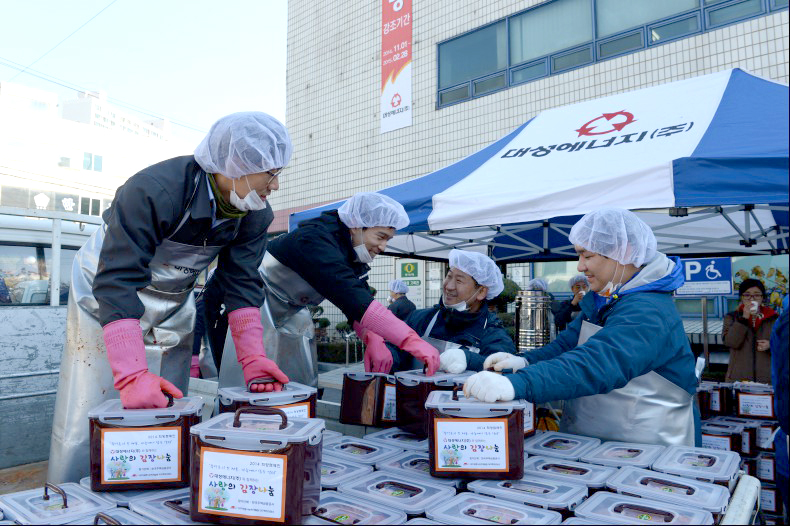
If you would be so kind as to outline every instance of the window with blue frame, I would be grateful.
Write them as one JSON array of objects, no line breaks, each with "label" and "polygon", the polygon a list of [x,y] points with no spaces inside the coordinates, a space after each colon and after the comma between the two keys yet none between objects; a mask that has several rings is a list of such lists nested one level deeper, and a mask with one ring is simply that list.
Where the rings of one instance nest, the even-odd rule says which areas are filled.
[{"label": "window with blue frame", "polygon": [[541,78],[640,50],[788,8],[788,0],[552,0],[438,44],[438,86],[437,109]]}]

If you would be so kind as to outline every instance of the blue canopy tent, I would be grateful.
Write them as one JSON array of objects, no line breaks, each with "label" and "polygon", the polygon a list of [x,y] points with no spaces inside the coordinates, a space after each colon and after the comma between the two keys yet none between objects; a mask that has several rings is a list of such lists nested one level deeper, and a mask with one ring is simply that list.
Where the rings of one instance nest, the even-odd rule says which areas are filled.
[{"label": "blue canopy tent", "polygon": [[[734,69],[544,111],[506,136],[470,156],[428,175],[379,191],[403,204],[412,221],[389,245],[389,255],[444,259],[452,247],[485,252],[501,262],[570,259],[576,256],[567,238],[570,228],[584,213],[607,206],[632,209],[655,230],[661,252],[675,255],[788,253],[788,86]],[[289,227],[341,205],[341,201],[291,215]]]}]

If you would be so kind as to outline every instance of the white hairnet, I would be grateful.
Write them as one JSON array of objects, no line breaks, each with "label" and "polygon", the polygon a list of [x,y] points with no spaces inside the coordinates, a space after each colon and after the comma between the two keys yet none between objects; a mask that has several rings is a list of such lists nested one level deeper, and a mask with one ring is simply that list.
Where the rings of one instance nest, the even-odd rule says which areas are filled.
[{"label": "white hairnet", "polygon": [[389,290],[396,293],[407,294],[409,290],[408,286],[400,279],[395,279],[390,281],[388,286]]},{"label": "white hairnet", "polygon": [[223,117],[213,124],[207,135],[194,151],[196,161],[206,173],[218,173],[233,180],[243,176],[282,168],[288,163],[292,152],[292,145],[286,127],[276,119],[262,112],[240,112]]},{"label": "white hairnet", "polygon": [[569,279],[568,284],[569,284],[569,288],[571,288],[578,283],[583,283],[587,286],[589,287],[589,283],[586,277],[582,274],[579,274]]},{"label": "white hairnet", "polygon": [[546,292],[548,291],[548,283],[545,279],[541,278],[535,278],[528,282],[525,290],[538,290]]},{"label": "white hairnet", "polygon": [[611,208],[594,211],[584,215],[572,228],[568,239],[573,243],[585,249],[610,258],[624,265],[631,264],[640,267],[654,258],[657,252],[657,241],[650,227],[629,210]]},{"label": "white hairnet", "polygon": [[410,220],[402,205],[390,197],[374,192],[360,192],[350,198],[337,210],[341,220],[347,227],[352,228],[392,227],[399,230],[409,225]]},{"label": "white hairnet", "polygon": [[495,298],[503,291],[504,287],[502,273],[492,259],[480,253],[454,249],[449,252],[449,260],[450,266],[458,269],[474,278],[477,283],[488,288],[488,292],[485,299],[489,300]]}]

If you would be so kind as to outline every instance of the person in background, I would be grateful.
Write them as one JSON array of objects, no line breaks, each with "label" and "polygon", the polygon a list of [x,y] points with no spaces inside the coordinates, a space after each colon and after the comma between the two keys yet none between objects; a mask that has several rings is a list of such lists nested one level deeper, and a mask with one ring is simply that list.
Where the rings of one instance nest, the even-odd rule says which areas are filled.
[{"label": "person in background", "polygon": [[589,289],[589,284],[586,277],[582,274],[572,277],[569,281],[569,286],[573,295],[571,299],[565,300],[560,303],[554,315],[555,324],[558,332],[564,330],[569,323],[579,315],[581,311],[580,302]]},{"label": "person in background", "polygon": [[74,257],[67,313],[66,336],[55,405],[47,481],[55,483],[76,481],[89,474],[88,412],[106,400],[118,397],[126,409],[164,408],[169,403],[165,393],[180,399],[188,384],[195,314],[193,290],[199,273],[218,257],[217,273],[228,309],[233,340],[237,340],[237,357],[246,379],[272,379],[262,390],[273,390],[290,381],[264,353],[259,308],[264,298],[258,268],[266,247],[268,226],[274,218],[266,196],[279,188],[277,176],[290,159],[292,147],[286,128],[280,122],[263,112],[240,112],[218,119],[193,154],[166,160],[133,174],[117,191],[111,206],[102,214],[103,223]]},{"label": "person in background", "polygon": [[790,497],[789,493],[790,481],[790,429],[790,354],[788,347],[790,336],[788,329],[790,314],[788,307],[789,296],[785,296],[782,303],[782,312],[774,324],[770,339],[772,384],[774,388],[774,407],[779,426],[774,437],[777,484],[778,489],[784,504],[785,524],[790,513]]},{"label": "person in background", "polygon": [[399,319],[404,321],[412,312],[416,310],[416,305],[407,298],[406,295],[409,290],[408,286],[400,279],[395,279],[390,281],[388,286],[390,293],[390,303],[387,308]]},{"label": "person in background", "polygon": [[764,383],[771,383],[771,364],[770,341],[771,330],[777,318],[777,313],[763,303],[766,298],[765,288],[762,282],[756,279],[748,278],[739,285],[740,304],[736,310],[727,314],[723,320],[722,335],[724,344],[730,351],[729,362],[725,382],[748,380]]},{"label": "person in background", "polygon": [[577,269],[587,277],[592,292],[581,300],[582,313],[550,344],[519,356],[503,353],[492,354],[485,360],[484,369],[492,367],[495,371],[516,370],[511,375],[485,371],[472,375],[464,384],[464,393],[487,402],[519,398],[535,403],[565,399],[560,431],[613,441],[692,446],[701,443],[698,409],[693,401],[698,384],[694,357],[671,294],[685,282],[680,261],[658,252],[656,239],[650,227],[629,210],[603,209],[586,214],[572,227],[569,238],[579,256]]},{"label": "person in background", "polygon": [[[433,307],[414,311],[405,322],[424,338],[445,348],[440,357],[440,370],[452,373],[461,373],[468,369],[481,370],[486,356],[499,352],[516,353],[515,346],[497,315],[488,309],[488,301],[497,297],[504,289],[502,273],[491,258],[479,253],[454,249],[449,252],[449,269],[443,283],[442,296],[439,303]],[[407,354],[393,346],[389,346],[393,362],[391,371],[395,372],[414,368]]]}]

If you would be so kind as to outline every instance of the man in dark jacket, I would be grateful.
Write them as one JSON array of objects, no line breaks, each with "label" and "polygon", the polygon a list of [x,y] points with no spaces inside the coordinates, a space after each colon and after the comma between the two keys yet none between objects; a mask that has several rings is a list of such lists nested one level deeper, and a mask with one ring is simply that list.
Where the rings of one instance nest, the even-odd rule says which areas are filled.
[{"label": "man in dark jacket", "polygon": [[582,309],[579,304],[589,289],[589,284],[586,278],[583,274],[579,274],[569,279],[569,285],[573,295],[572,299],[562,301],[554,314],[555,325],[558,333],[566,328],[569,323],[578,316]]},{"label": "man in dark jacket", "polygon": [[[449,254],[450,268],[443,283],[443,293],[439,303],[433,307],[414,311],[406,320],[407,324],[424,338],[428,337],[430,342],[443,341],[444,352],[440,356],[440,369],[447,372],[460,373],[466,370],[482,370],[483,362],[488,355],[498,352],[516,353],[516,349],[512,339],[508,335],[498,317],[488,309],[488,301],[499,295],[504,287],[501,273],[493,261],[483,254],[453,249]],[[393,372],[414,369],[413,360],[404,352],[390,345],[393,356]]]},{"label": "man in dark jacket", "polygon": [[390,281],[388,286],[390,293],[390,304],[387,308],[394,313],[396,317],[402,320],[406,320],[409,315],[416,310],[416,305],[405,296],[408,292],[408,287],[402,280],[396,279]]}]

